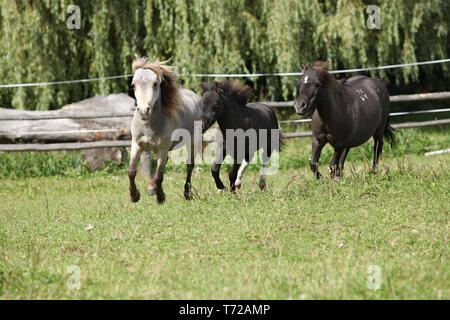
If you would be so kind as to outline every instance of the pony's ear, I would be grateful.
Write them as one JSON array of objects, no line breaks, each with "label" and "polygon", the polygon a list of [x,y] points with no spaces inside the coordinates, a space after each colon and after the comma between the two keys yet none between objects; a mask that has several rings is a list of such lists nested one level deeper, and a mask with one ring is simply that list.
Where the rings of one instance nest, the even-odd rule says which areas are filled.
[{"label": "pony's ear", "polygon": [[303,64],[300,60],[299,65],[299,66],[302,72],[305,72],[307,69],[308,68],[306,64]]},{"label": "pony's ear", "polygon": [[202,90],[202,91],[204,94],[207,90],[208,92],[207,84],[203,82],[202,82],[198,83],[198,84]]}]

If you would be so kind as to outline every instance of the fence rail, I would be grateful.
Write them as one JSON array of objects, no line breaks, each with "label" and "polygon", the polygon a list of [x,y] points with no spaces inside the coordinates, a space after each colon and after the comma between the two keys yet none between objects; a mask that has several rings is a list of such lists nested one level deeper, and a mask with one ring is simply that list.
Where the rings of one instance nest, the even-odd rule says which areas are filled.
[{"label": "fence rail", "polygon": [[[100,148],[123,147],[127,147],[131,146],[131,141],[127,140],[116,140],[112,141],[104,140],[99,141],[89,142],[65,143],[37,144],[0,144],[0,151],[9,152],[34,151],[51,151],[74,150]],[[397,124],[393,124],[392,127],[396,129],[413,128],[440,125],[450,124],[450,119],[439,120],[416,122],[410,122]],[[281,137],[285,139],[294,138],[303,138],[312,136],[312,131],[305,131],[303,132],[281,133]],[[214,141],[214,137],[204,137],[203,141],[211,142]]]},{"label": "fence rail", "polygon": [[[63,110],[57,111],[28,111],[6,110],[8,111],[0,114],[0,121],[19,121],[42,120],[74,119],[76,120],[132,117],[133,111],[127,112],[116,113],[106,112],[88,112],[77,114]],[[95,141],[79,142],[47,143],[0,144],[0,152],[41,151],[74,150],[98,148],[127,147],[131,145],[131,141],[127,140],[99,140]],[[390,97],[391,102],[424,101],[431,100],[450,99],[450,92],[436,92],[432,93],[428,93],[405,95],[398,95]],[[429,121],[398,123],[391,125],[397,129],[423,127],[429,126],[450,124],[450,118]],[[424,110],[416,111],[391,113],[390,116],[395,116],[415,114],[450,112],[450,108],[444,109]],[[303,132],[281,132],[282,137],[286,139],[308,137],[312,136],[311,131],[305,131]],[[268,105],[274,108],[281,107],[292,107],[293,101],[285,102],[264,102]],[[310,122],[312,119],[298,119],[281,121],[279,123],[295,123]],[[39,131],[41,132],[28,132],[21,135],[56,134],[60,131],[50,132]],[[80,131],[92,132],[97,131],[117,131],[117,129],[108,128],[110,129],[97,129]],[[212,137],[204,137],[204,141],[212,142],[215,139]],[[0,135],[6,133],[0,131]]]},{"label": "fence rail", "polygon": [[[133,112],[113,113],[109,112],[76,114],[65,112],[60,112],[56,114],[52,111],[29,111],[27,112],[15,110],[9,110],[8,114],[0,114],[0,121],[6,121],[46,120],[69,119],[74,119],[78,120],[91,119],[132,117],[134,113]],[[423,93],[419,94],[403,95],[390,96],[390,101],[393,102],[421,101],[434,100],[450,99],[450,91],[445,92]],[[261,102],[273,108],[282,107],[292,107],[295,101],[284,101],[282,102]]]}]

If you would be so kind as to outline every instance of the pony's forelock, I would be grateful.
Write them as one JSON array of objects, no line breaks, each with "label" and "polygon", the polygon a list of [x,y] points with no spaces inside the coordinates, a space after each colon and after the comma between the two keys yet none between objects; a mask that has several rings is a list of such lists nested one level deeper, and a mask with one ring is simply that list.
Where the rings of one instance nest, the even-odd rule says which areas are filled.
[{"label": "pony's forelock", "polygon": [[330,74],[328,69],[329,67],[329,63],[326,61],[317,60],[311,67],[310,67],[307,69],[312,69],[318,72],[320,77],[322,81],[326,84],[330,81],[334,79],[331,74]]}]

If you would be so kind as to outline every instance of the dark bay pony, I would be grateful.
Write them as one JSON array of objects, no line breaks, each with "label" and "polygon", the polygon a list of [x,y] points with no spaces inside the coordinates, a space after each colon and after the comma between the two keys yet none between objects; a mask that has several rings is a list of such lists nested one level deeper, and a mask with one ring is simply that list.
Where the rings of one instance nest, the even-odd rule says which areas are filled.
[{"label": "dark bay pony", "polygon": [[345,160],[350,148],[356,147],[366,142],[372,136],[374,140],[374,150],[373,171],[376,167],[383,147],[383,138],[387,138],[393,146],[394,142],[394,134],[389,122],[389,113],[390,105],[389,94],[385,84],[381,79],[362,76],[357,76],[338,81],[334,79],[328,71],[328,62],[317,61],[311,68],[301,64],[303,75],[298,84],[299,95],[293,106],[297,114],[304,115],[313,111],[311,127],[312,131],[312,154],[310,166],[318,179],[322,176],[318,170],[318,163],[322,149],[328,142],[334,147],[334,154],[330,166],[331,177],[341,176]]},{"label": "dark bay pony", "polygon": [[263,165],[260,177],[259,186],[262,191],[266,188],[266,169],[273,151],[279,151],[279,131],[278,122],[274,111],[267,105],[260,103],[246,103],[253,92],[250,87],[228,81],[219,82],[214,81],[207,83],[199,83],[203,93],[200,103],[202,112],[200,117],[203,133],[217,120],[220,130],[216,138],[218,145],[214,163],[211,169],[212,175],[219,191],[225,188],[219,176],[221,164],[228,153],[233,159],[233,166],[229,173],[230,187],[231,191],[241,188],[241,177],[257,150],[263,148]]}]

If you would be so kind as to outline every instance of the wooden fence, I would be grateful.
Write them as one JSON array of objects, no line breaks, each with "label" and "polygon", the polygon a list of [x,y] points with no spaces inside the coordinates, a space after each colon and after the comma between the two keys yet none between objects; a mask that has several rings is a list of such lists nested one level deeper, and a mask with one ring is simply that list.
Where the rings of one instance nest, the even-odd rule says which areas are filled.
[{"label": "wooden fence", "polygon": [[[2,134],[1,130],[2,126],[2,121],[22,121],[45,120],[71,119],[80,120],[112,119],[116,118],[131,118],[134,112],[120,112],[116,113],[106,112],[92,112],[81,114],[75,114],[61,110],[57,112],[50,111],[46,113],[29,111],[0,113],[0,139]],[[100,136],[98,141],[77,142],[55,143],[14,143],[0,144],[0,151],[10,152],[27,151],[44,151],[67,150],[73,150],[99,148],[124,147],[128,147],[131,143],[129,139],[123,140],[102,140]],[[407,95],[399,95],[390,97],[391,102],[425,101],[432,100],[450,99],[450,92],[438,92],[434,93],[427,93]],[[410,122],[394,124],[393,127],[397,129],[441,125],[450,124],[450,118],[437,120],[416,122]],[[282,133],[282,138],[292,138],[311,137],[311,131],[304,131],[302,132],[290,132]],[[285,107],[293,107],[293,101],[285,102],[266,102],[264,103],[274,108]],[[398,115],[412,114],[418,112],[403,112]],[[209,141],[213,141],[212,137],[205,137],[204,140]],[[448,109],[440,109],[439,112],[447,112]],[[56,134],[60,131],[55,131],[50,133]],[[302,122],[306,122],[310,120],[303,119]],[[30,134],[36,135],[36,131]],[[422,111],[424,113],[429,111]],[[109,129],[110,131],[116,129]]]}]

